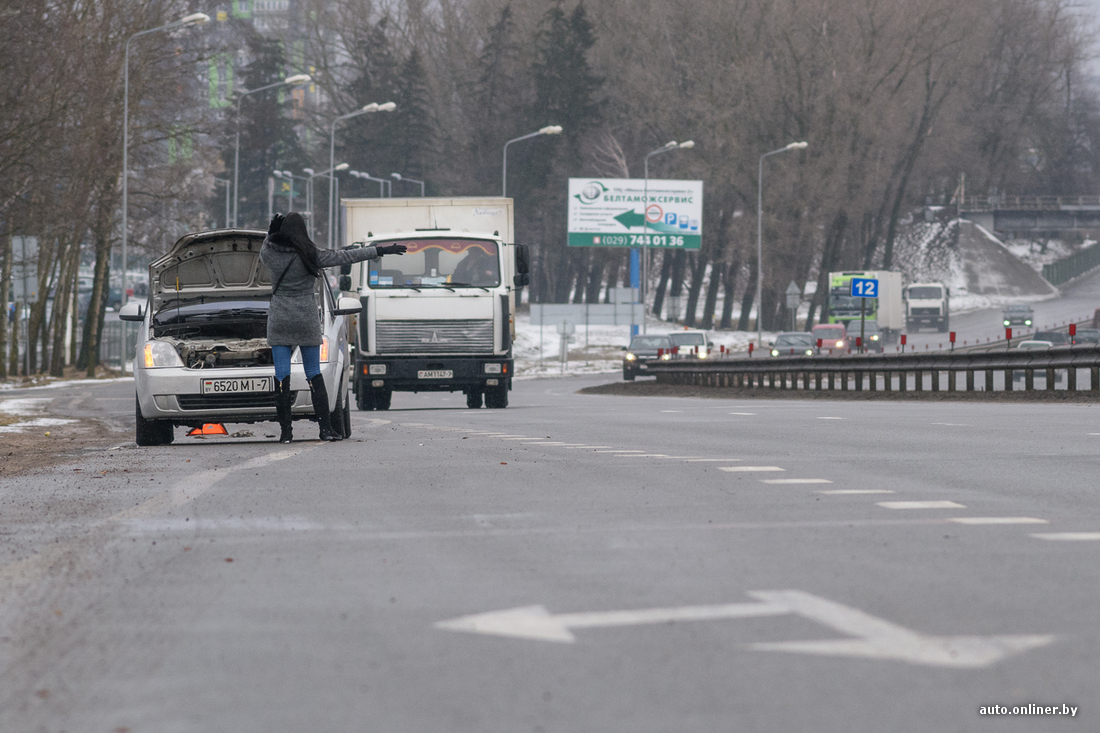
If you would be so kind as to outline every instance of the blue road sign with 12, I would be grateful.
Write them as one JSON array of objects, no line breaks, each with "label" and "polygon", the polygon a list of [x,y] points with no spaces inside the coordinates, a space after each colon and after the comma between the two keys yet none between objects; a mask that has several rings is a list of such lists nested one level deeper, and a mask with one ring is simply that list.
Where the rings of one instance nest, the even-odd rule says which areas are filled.
[{"label": "blue road sign with 12", "polygon": [[879,282],[877,279],[863,278],[852,278],[850,282],[850,294],[852,297],[873,298],[878,298],[878,293]]}]

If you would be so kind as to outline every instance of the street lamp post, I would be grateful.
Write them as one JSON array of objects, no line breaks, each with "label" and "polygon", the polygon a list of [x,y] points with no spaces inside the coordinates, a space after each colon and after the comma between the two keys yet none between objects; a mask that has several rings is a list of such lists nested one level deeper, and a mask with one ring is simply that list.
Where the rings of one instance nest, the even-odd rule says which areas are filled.
[{"label": "street lamp post", "polygon": [[340,171],[347,170],[350,166],[346,163],[342,163],[334,167],[317,173],[311,168],[304,168],[303,172],[307,173],[309,177],[307,180],[307,208],[310,213],[310,219],[309,234],[312,239],[313,233],[313,227],[312,222],[315,202],[314,193],[313,179],[317,177],[331,177],[332,171]]},{"label": "street lamp post", "polygon": [[290,182],[290,188],[288,198],[288,213],[293,210],[294,188],[293,180],[296,178],[300,180],[308,181],[308,177],[299,176],[295,176],[292,172],[275,170],[273,172],[274,176],[278,178],[280,177],[287,178]]},{"label": "street lamp post", "polygon": [[532,138],[541,135],[556,135],[561,133],[563,128],[558,125],[549,125],[535,132],[519,137],[513,139],[506,142],[503,149],[502,193],[502,197],[506,197],[507,171],[507,147],[513,143]]},{"label": "street lamp post", "polygon": [[425,197],[425,182],[407,177],[403,177],[400,173],[391,173],[391,177],[398,181],[406,181],[415,184],[419,184],[421,197]]},{"label": "street lamp post", "polygon": [[757,305],[758,347],[762,347],[762,317],[763,313],[762,300],[762,284],[763,278],[762,255],[762,182],[763,162],[766,157],[790,151],[804,149],[809,145],[806,141],[794,142],[782,148],[768,152],[760,156],[758,166],[758,231],[757,254],[757,267],[758,271],[756,299]]},{"label": "street lamp post", "polygon": [[385,198],[386,185],[391,183],[385,179],[377,178],[369,175],[368,173],[356,171],[348,171],[353,177],[378,182],[380,185],[380,198]]},{"label": "street lamp post", "polygon": [[226,189],[225,206],[225,216],[226,228],[230,228],[230,207],[231,181],[214,177],[215,187],[219,184],[225,185]]},{"label": "street lamp post", "polygon": [[121,249],[122,291],[122,302],[126,303],[127,291],[127,279],[126,275],[127,263],[128,223],[128,79],[130,51],[130,43],[140,36],[181,27],[203,24],[209,21],[210,17],[203,13],[193,13],[175,22],[136,33],[128,38],[125,45],[124,64],[124,102],[123,135],[122,188],[122,236]]},{"label": "street lamp post", "polygon": [[298,74],[286,78],[282,81],[266,85],[253,90],[246,91],[239,94],[237,99],[235,145],[233,191],[234,204],[233,209],[233,226],[237,226],[238,218],[238,203],[239,199],[238,190],[239,168],[240,133],[241,102],[246,96],[286,85],[296,85],[308,83],[311,79],[309,74]]},{"label": "street lamp post", "polygon": [[[648,232],[648,166],[649,158],[656,155],[678,149],[689,149],[694,147],[694,142],[690,140],[682,143],[671,141],[646,155],[644,161],[643,228]],[[642,274],[640,300],[641,300],[643,317],[642,332],[646,334],[646,315],[645,310],[648,270],[648,234],[644,234],[643,239]]]},{"label": "street lamp post", "polygon": [[[371,103],[358,110],[334,118],[331,125],[330,138],[330,169],[335,167],[334,145],[336,124],[340,121],[368,113],[393,111],[397,106],[393,101],[381,104]],[[328,248],[333,249],[333,223],[334,201],[334,177],[330,178],[328,209],[328,220],[329,224],[328,237]]]}]

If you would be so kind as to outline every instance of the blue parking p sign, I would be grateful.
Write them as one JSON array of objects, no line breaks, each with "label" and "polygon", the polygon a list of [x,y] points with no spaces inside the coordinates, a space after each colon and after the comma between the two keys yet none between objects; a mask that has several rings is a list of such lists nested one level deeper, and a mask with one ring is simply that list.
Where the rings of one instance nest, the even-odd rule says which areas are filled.
[{"label": "blue parking p sign", "polygon": [[878,298],[878,293],[879,282],[877,279],[863,278],[852,278],[850,282],[850,294],[852,297],[871,298]]}]

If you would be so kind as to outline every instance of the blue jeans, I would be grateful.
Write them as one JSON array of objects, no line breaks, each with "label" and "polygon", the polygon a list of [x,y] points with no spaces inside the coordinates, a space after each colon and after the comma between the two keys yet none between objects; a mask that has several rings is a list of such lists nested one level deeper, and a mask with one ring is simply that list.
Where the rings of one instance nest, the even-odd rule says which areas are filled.
[{"label": "blue jeans", "polygon": [[[280,381],[290,375],[291,361],[294,346],[272,346],[272,356],[275,368],[276,379]],[[303,365],[307,379],[311,379],[320,373],[319,359],[320,353],[320,345],[300,346]]]}]

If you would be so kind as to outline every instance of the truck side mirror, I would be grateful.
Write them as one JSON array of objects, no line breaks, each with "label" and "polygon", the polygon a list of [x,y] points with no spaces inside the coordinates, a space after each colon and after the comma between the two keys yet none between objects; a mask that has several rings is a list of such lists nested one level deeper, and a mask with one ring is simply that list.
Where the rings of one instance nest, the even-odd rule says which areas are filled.
[{"label": "truck side mirror", "polygon": [[338,286],[341,291],[350,291],[352,288],[352,283],[351,279],[350,274],[340,274],[338,281]]},{"label": "truck side mirror", "polygon": [[341,275],[351,275],[351,264],[346,265],[340,265],[339,271]]},{"label": "truck side mirror", "polygon": [[[516,273],[526,275],[530,272],[529,245],[515,244],[515,267]],[[526,281],[524,284],[528,284]]]},{"label": "truck side mirror", "polygon": [[525,274],[518,274],[514,276],[513,281],[516,288],[521,288],[530,284],[530,278],[528,274],[524,273]]}]

